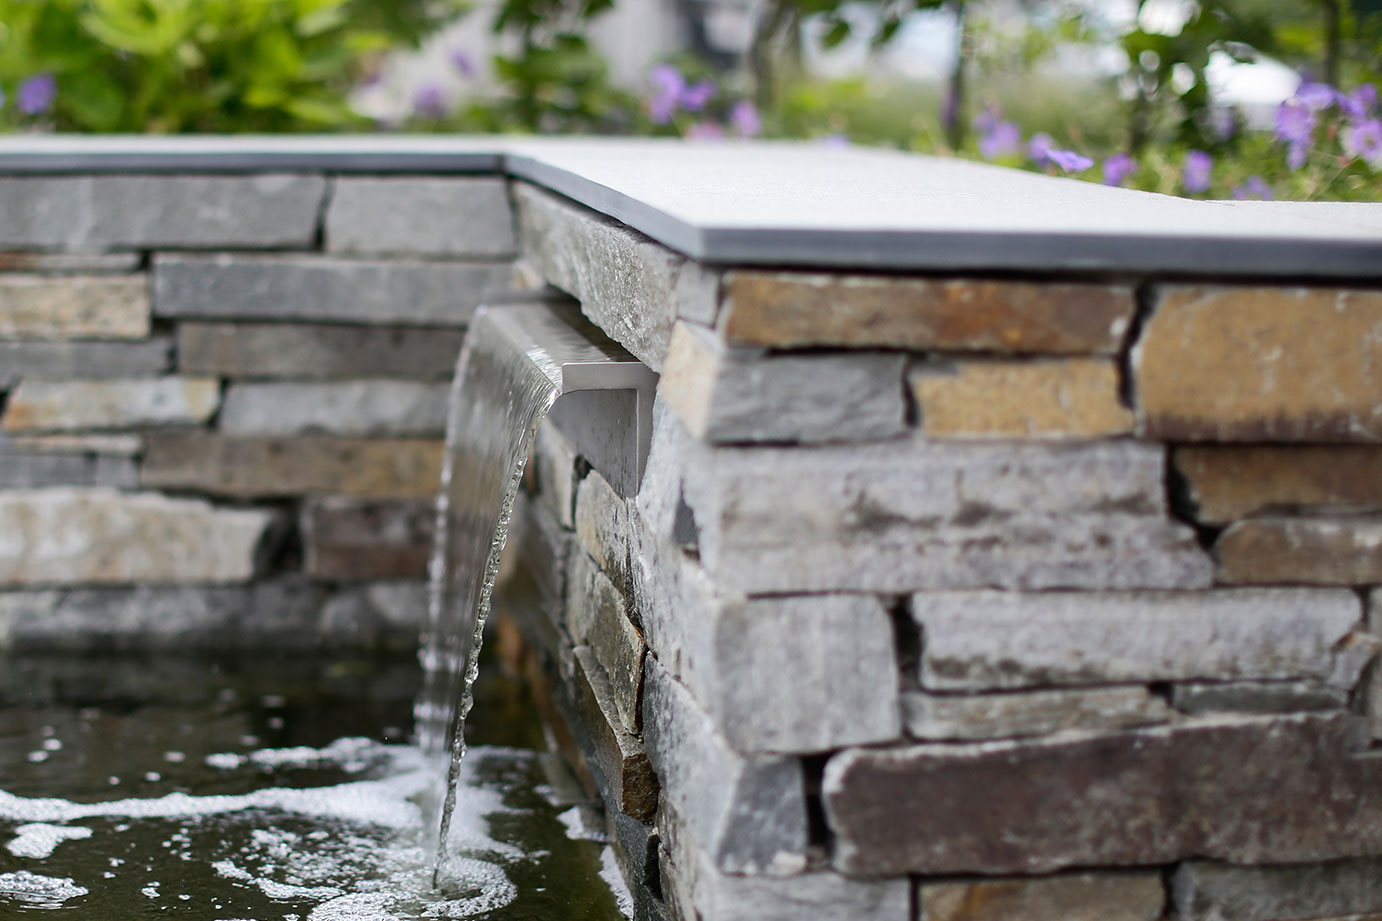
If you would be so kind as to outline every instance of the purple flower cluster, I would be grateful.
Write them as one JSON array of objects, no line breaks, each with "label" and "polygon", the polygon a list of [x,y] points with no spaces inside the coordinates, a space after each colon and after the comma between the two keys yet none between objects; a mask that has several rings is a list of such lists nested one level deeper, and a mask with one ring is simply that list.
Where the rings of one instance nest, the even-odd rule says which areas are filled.
[{"label": "purple flower cluster", "polygon": [[[998,109],[991,106],[986,108],[974,118],[973,125],[979,135],[978,144],[980,154],[987,160],[1016,154],[1023,143],[1021,130],[1014,122],[1002,119]],[[1028,158],[1038,167],[1053,166],[1067,173],[1083,172],[1093,165],[1093,160],[1074,151],[1058,149],[1053,138],[1044,132],[1039,132],[1031,137],[1027,145]]]},{"label": "purple flower cluster", "polygon": [[697,113],[703,110],[716,93],[716,86],[710,81],[702,81],[688,85],[683,74],[673,66],[664,64],[653,68],[649,75],[653,88],[653,94],[648,102],[649,116],[657,124],[668,124],[679,111]]},{"label": "purple flower cluster", "polygon": [[1378,116],[1378,90],[1374,84],[1362,84],[1348,94],[1322,83],[1305,82],[1297,90],[1295,95],[1281,104],[1276,115],[1276,138],[1287,145],[1287,164],[1293,170],[1302,169],[1315,142],[1316,131],[1321,122],[1322,114],[1336,107],[1345,122],[1340,133],[1341,144],[1348,155],[1382,166],[1382,122]]},{"label": "purple flower cluster", "polygon": [[[17,88],[15,96],[15,105],[22,114],[29,116],[38,116],[47,113],[57,100],[57,81],[53,74],[44,72],[36,74],[22,81]],[[4,94],[0,92],[0,106],[4,105],[5,99]]]},{"label": "purple flower cluster", "polygon": [[1192,149],[1186,153],[1182,171],[1182,184],[1186,191],[1195,194],[1199,194],[1208,191],[1211,185],[1214,162],[1212,156],[1204,151]]}]

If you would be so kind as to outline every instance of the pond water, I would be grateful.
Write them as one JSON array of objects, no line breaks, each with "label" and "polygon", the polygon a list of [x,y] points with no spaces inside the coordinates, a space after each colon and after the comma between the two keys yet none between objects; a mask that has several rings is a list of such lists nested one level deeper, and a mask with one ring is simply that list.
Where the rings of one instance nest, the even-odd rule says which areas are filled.
[{"label": "pond water", "polygon": [[521,685],[491,668],[481,674],[448,852],[452,855],[439,892],[430,888],[437,812],[446,759],[425,757],[412,741],[412,707],[421,679],[413,663],[334,660],[79,659],[31,656],[0,658],[0,919],[123,921],[169,917],[214,921],[381,921],[424,918],[559,919],[614,921],[624,916],[627,896],[609,848],[591,828],[599,819],[563,783],[545,749],[543,731]]}]

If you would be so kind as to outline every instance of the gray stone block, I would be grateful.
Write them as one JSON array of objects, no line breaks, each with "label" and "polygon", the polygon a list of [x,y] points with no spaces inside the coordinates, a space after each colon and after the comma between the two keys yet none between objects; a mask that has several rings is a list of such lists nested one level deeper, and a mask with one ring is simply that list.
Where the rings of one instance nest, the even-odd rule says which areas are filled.
[{"label": "gray stone block", "polygon": [[708,330],[682,323],[674,328],[659,384],[659,395],[676,410],[693,437],[716,443],[755,442],[816,442],[862,440],[894,437],[907,431],[906,404],[903,388],[906,357],[900,354],[870,353],[800,356],[763,354],[761,350],[724,348]]},{"label": "gray stone block", "polygon": [[303,505],[300,520],[305,572],[315,579],[347,581],[426,578],[432,547],[436,504],[428,500],[384,501],[335,496],[309,499]]},{"label": "gray stone block", "polygon": [[138,434],[72,434],[0,436],[0,454],[85,454],[115,457],[134,457],[143,453],[144,439]]},{"label": "gray stone block", "polygon": [[1300,711],[1340,709],[1347,707],[1350,695],[1348,690],[1308,681],[1242,681],[1238,682],[1190,682],[1173,684],[1170,696],[1171,704],[1178,710],[1192,715],[1219,712],[1273,713]]},{"label": "gray stone block", "polygon": [[219,323],[185,322],[177,325],[178,368],[184,373],[213,375],[241,379],[314,379],[377,378],[451,380],[464,336],[463,330],[425,327],[359,327],[285,323]]},{"label": "gray stone block", "polygon": [[421,579],[410,581],[384,581],[362,584],[339,590],[330,596],[322,607],[318,630],[324,642],[332,645],[365,648],[379,646],[404,650],[416,648],[418,636],[426,618],[427,604],[427,583]]},{"label": "gray stone block", "polygon": [[918,900],[924,921],[1159,921],[1163,916],[1166,898],[1161,873],[1154,871],[1113,871],[1061,874],[1050,877],[936,882],[922,881],[918,886]]},{"label": "gray stone block", "polygon": [[717,286],[708,282],[702,271],[677,254],[618,223],[526,184],[514,187],[522,255],[545,280],[581,300],[582,311],[616,341],[654,370],[660,372],[674,320],[682,313],[699,318],[714,316],[714,306],[706,307],[703,300],[715,297]]},{"label": "gray stone block", "polygon": [[[580,481],[576,494],[574,521],[577,541],[619,590],[627,595],[632,589],[629,553],[630,534],[629,501],[619,496],[599,472],[592,470]],[[629,613],[636,618],[636,612]]]},{"label": "gray stone block", "polygon": [[1178,716],[1161,697],[1151,694],[1146,688],[1129,686],[1074,690],[1070,689],[982,695],[938,695],[912,691],[902,694],[902,707],[908,734],[914,738],[928,740],[974,740],[1041,736],[1067,730],[1113,730],[1164,723],[1174,720]]},{"label": "gray stone block", "polygon": [[649,757],[637,737],[622,727],[608,678],[588,647],[578,646],[573,651],[573,672],[570,678],[577,717],[585,731],[588,757],[594,762],[591,766],[609,808],[623,813],[639,821],[650,821],[657,807],[659,784]]},{"label": "gray stone block", "polygon": [[141,342],[0,342],[0,379],[42,378],[49,379],[140,377],[159,374],[171,369],[172,343],[167,337],[155,337]]},{"label": "gray stone block", "polygon": [[6,432],[103,431],[151,427],[196,425],[208,421],[221,403],[219,380],[207,378],[170,377],[50,381],[33,378],[22,380],[6,403],[2,425]]},{"label": "gray stone block", "polygon": [[7,451],[0,445],[0,489],[35,489],[58,486],[110,487],[116,489],[134,489],[138,483],[138,466],[133,458],[88,454],[26,454]]},{"label": "gray stone block", "polygon": [[275,436],[317,433],[352,436],[406,435],[441,435],[445,432],[449,388],[448,384],[411,381],[371,380],[361,381],[233,383],[227,390],[218,420],[219,429],[229,435],[254,435]]},{"label": "gray stone block", "polygon": [[645,643],[639,631],[629,620],[623,595],[582,549],[574,548],[569,573],[566,626],[575,643],[587,645],[607,676],[614,705],[622,727],[631,734],[639,731],[639,700],[642,684]]},{"label": "gray stone block", "polygon": [[1288,866],[1233,866],[1217,862],[1193,861],[1182,864],[1172,878],[1172,895],[1178,918],[1188,921],[1285,921],[1354,915],[1382,915],[1382,857],[1362,857],[1321,864]]},{"label": "gray stone block", "polygon": [[124,273],[137,271],[142,265],[143,255],[137,252],[115,253],[59,253],[13,251],[0,253],[0,272],[18,272],[45,275],[75,275]]},{"label": "gray stone block", "polygon": [[924,637],[920,681],[927,688],[966,690],[1128,682],[1212,680],[1328,679],[1334,671],[1337,646],[1357,627],[1362,611],[1356,595],[1340,590],[1261,589],[1186,593],[1051,593],[955,592],[920,594],[912,598],[912,614]]},{"label": "gray stone block", "polygon": [[507,288],[511,269],[507,264],[430,261],[353,260],[314,256],[202,256],[160,255],[154,262],[154,311],[157,316],[257,320],[306,320],[381,325],[414,324],[463,327],[488,292]]},{"label": "gray stone block", "polygon": [[0,248],[96,250],[168,247],[185,248],[311,248],[316,237],[319,211],[325,189],[325,179],[314,175],[263,173],[241,176],[116,175],[0,178],[0,212],[8,216],[0,233]]},{"label": "gray stone block", "polygon": [[0,275],[0,337],[24,340],[110,339],[121,340],[142,340],[149,338],[151,327],[151,308],[148,279],[143,275],[101,276],[58,278],[36,275]]},{"label": "gray stone block", "polygon": [[[1374,662],[1370,670],[1363,697],[1365,711],[1369,719],[1372,738],[1382,740],[1382,666]],[[1382,637],[1382,587],[1369,592],[1367,603],[1367,622],[1370,632],[1377,637]]]},{"label": "gray stone block", "polygon": [[692,698],[650,655],[645,661],[643,712],[644,743],[668,803],[683,817],[691,834],[705,847],[709,862],[722,873],[758,876],[792,876],[806,867],[807,809],[803,770],[798,760],[775,756],[742,756],[733,752]]},{"label": "gray stone block", "polygon": [[342,177],[335,179],[325,218],[325,246],[329,252],[464,257],[507,257],[516,253],[514,218],[503,178],[395,177]]},{"label": "gray stone block", "polygon": [[581,469],[574,446],[554,424],[544,424],[539,427],[533,446],[533,473],[536,481],[538,501],[551,510],[562,527],[569,529],[574,528],[574,512],[576,489]]}]

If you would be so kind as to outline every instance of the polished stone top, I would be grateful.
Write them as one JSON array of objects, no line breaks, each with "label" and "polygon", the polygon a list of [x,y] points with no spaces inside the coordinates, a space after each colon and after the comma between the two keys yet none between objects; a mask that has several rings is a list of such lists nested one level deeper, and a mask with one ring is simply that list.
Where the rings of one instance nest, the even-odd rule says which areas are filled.
[{"label": "polished stone top", "polygon": [[812,143],[701,143],[661,140],[416,136],[71,137],[50,135],[0,138],[0,173],[324,171],[382,173],[505,173],[543,186],[623,222],[690,257],[710,263],[927,271],[971,270],[1074,274],[1158,273],[1353,278],[1382,278],[1382,204],[1245,203],[1194,201],[963,161],[866,148],[829,148]]}]

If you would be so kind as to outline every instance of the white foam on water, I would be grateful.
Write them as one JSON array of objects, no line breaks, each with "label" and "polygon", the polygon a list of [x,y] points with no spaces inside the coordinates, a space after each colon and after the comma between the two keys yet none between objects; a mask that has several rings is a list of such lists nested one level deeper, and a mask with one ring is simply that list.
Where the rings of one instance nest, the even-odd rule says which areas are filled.
[{"label": "white foam on water", "polygon": [[89,890],[76,884],[73,879],[49,877],[22,870],[15,872],[0,873],[0,896],[24,903],[46,908],[59,908],[63,902],[89,894]]},{"label": "white foam on water", "polygon": [[612,848],[608,845],[601,850],[601,866],[600,875],[609,887],[615,899],[617,907],[623,916],[630,921],[634,920],[634,905],[633,898],[618,864],[616,856]]},{"label": "white foam on water", "polygon": [[59,844],[67,840],[78,840],[91,837],[93,830],[82,826],[66,826],[41,823],[28,823],[15,828],[16,837],[7,844],[7,848],[12,855],[25,858],[42,859],[51,856]]},{"label": "white foam on water", "polygon": [[557,815],[558,820],[565,826],[567,837],[572,840],[583,840],[601,842],[605,842],[609,839],[602,823],[595,823],[596,816],[592,814],[594,810],[582,804],[578,804]]}]

